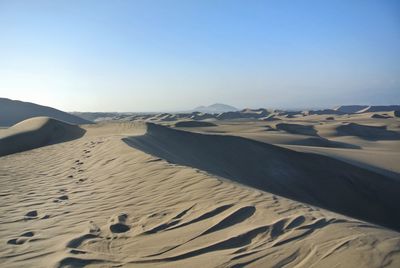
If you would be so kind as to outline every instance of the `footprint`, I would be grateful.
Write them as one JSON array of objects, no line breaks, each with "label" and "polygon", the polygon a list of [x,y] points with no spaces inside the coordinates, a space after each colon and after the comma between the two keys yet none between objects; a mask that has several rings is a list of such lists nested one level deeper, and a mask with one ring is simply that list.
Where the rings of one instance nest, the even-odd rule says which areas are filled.
[{"label": "footprint", "polygon": [[70,251],[71,254],[86,254],[86,252],[82,250],[72,249]]},{"label": "footprint", "polygon": [[31,211],[29,211],[29,212],[25,214],[24,218],[28,220],[31,219],[36,219],[38,215],[37,211],[35,210]]},{"label": "footprint", "polygon": [[17,245],[21,245],[29,241],[30,238],[34,236],[34,232],[30,231],[29,231],[20,235],[20,237],[8,240],[7,243],[8,244]]},{"label": "footprint", "polygon": [[112,218],[111,218],[109,227],[111,232],[114,233],[122,233],[126,232],[130,230],[130,226],[126,224],[127,218],[128,218],[128,214],[124,213],[122,213],[117,216]]},{"label": "footprint", "polygon": [[89,221],[88,232],[91,234],[99,234],[101,230],[99,226],[94,223],[93,221]]},{"label": "footprint", "polygon": [[34,232],[30,231],[26,232],[20,235],[23,237],[33,237],[34,236]]},{"label": "footprint", "polygon": [[24,238],[14,238],[16,239],[11,239],[7,241],[7,244],[17,245],[21,245],[23,244],[28,240]]},{"label": "footprint", "polygon": [[67,201],[69,199],[68,195],[63,195],[59,197],[54,200],[53,201],[53,202],[58,203],[63,201]]},{"label": "footprint", "polygon": [[80,236],[73,239],[68,242],[67,245],[68,248],[77,249],[84,243],[88,240],[95,239],[96,237],[97,239],[100,234],[101,230],[93,221],[89,221],[89,225],[87,231],[86,231],[81,235]]}]

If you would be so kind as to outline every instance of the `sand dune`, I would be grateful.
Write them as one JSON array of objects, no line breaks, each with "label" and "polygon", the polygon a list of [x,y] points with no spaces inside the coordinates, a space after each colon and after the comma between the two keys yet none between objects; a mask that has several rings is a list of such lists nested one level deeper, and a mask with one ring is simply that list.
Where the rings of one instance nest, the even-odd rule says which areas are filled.
[{"label": "sand dune", "polygon": [[275,126],[277,128],[276,129],[285,131],[291,133],[295,134],[306,135],[317,136],[317,132],[312,125],[296,124],[284,123],[280,123]]},{"label": "sand dune", "polygon": [[357,145],[352,144],[338,141],[334,141],[320,137],[307,137],[301,139],[299,138],[288,141],[284,144],[291,145],[311,146],[315,147],[336,148],[360,149],[361,149],[361,147]]},{"label": "sand dune", "polygon": [[224,120],[241,119],[258,119],[263,118],[269,115],[271,113],[267,110],[262,108],[258,109],[246,109],[239,111],[223,112],[225,113],[218,114],[216,118],[220,120]]},{"label": "sand dune", "polygon": [[342,105],[337,107],[333,109],[336,110],[340,112],[352,114],[350,113],[356,113],[360,111],[369,107],[370,106],[364,105]]},{"label": "sand dune", "polygon": [[277,121],[282,120],[273,114],[272,114],[266,117],[260,119],[262,120],[265,121]]},{"label": "sand dune", "polygon": [[0,126],[4,126],[8,127],[13,125],[21,121],[34,117],[44,116],[53,118],[72,124],[88,124],[92,123],[92,122],[62,111],[53,108],[32,103],[13,100],[8,99],[4,98],[0,98]]},{"label": "sand dune", "polygon": [[[247,108],[242,110],[238,110],[234,108],[223,109],[219,112],[216,110],[211,110],[200,112],[191,110],[191,111],[172,113],[125,113],[111,112],[107,113],[101,112],[72,112],[72,114],[94,122],[105,121],[130,121],[141,120],[157,122],[171,122],[179,120],[203,120],[207,119],[222,120],[238,120],[242,121],[247,120],[256,120],[273,121],[287,118],[290,119],[297,119],[305,117],[310,118],[317,117],[320,115],[352,116],[357,115],[369,114],[373,112],[385,112],[395,115],[398,111],[400,109],[398,105],[380,106],[352,105],[346,105],[331,109],[310,110],[300,111],[270,110],[264,108],[254,109]],[[378,113],[377,118],[380,118]]]},{"label": "sand dune", "polygon": [[[174,163],[198,168],[219,176],[231,179],[240,183],[297,200],[373,222],[400,230],[400,217],[393,215],[396,205],[400,200],[397,191],[400,182],[346,163],[319,155],[300,153],[267,144],[232,136],[206,135],[176,130],[153,124],[148,124],[146,135],[124,140],[131,146]],[[366,207],[366,203],[371,205]]]},{"label": "sand dune", "polygon": [[180,121],[176,123],[175,122],[175,127],[208,127],[217,126],[217,125],[211,122],[203,121]]},{"label": "sand dune", "polygon": [[337,135],[342,136],[356,136],[363,139],[370,140],[400,140],[400,134],[394,131],[388,130],[386,126],[377,126],[365,125],[354,123],[348,123],[336,127]]},{"label": "sand dune", "polygon": [[370,116],[372,117],[370,118],[385,119],[391,118],[393,117],[387,114],[374,114]]},{"label": "sand dune", "polygon": [[358,111],[358,113],[376,112],[385,112],[396,111],[400,110],[400,105],[383,105],[381,106],[370,106],[366,107],[363,109]]},{"label": "sand dune", "polygon": [[85,132],[85,130],[75,125],[73,125],[50,118],[46,117],[37,117],[25,120],[0,133],[0,156],[28,150],[43,146],[76,139],[82,136]]},{"label": "sand dune", "polygon": [[281,130],[291,134],[307,136],[313,136],[311,137],[306,137],[302,139],[295,139],[291,141],[286,142],[286,144],[291,145],[316,146],[317,147],[342,148],[346,148],[359,149],[362,147],[356,145],[338,141],[333,141],[319,136],[317,131],[313,125],[304,124],[304,123],[300,124],[286,123],[280,123],[275,125],[276,130]]},{"label": "sand dune", "polygon": [[324,109],[322,110],[312,110],[305,112],[305,114],[310,115],[341,115],[346,113],[344,112],[339,109]]},{"label": "sand dune", "polygon": [[[0,158],[0,194],[2,201],[0,208],[0,261],[3,267],[225,267],[383,267],[399,267],[400,235],[396,232],[235,183],[194,168],[169,163],[126,145],[121,139],[128,136],[143,135],[146,130],[140,123],[125,122],[112,124],[108,123],[85,126],[86,134],[79,139],[40,148]],[[140,138],[148,146],[159,146],[165,140],[160,136],[186,132],[168,129],[166,134],[157,127],[151,139],[148,135]],[[202,139],[190,133],[180,136],[189,150],[197,148],[187,142],[186,135],[195,144],[204,145]],[[190,157],[189,161],[202,160],[204,148]],[[207,157],[214,165],[219,156],[215,149]],[[250,149],[258,155],[264,150],[249,142]],[[279,159],[282,149],[268,146]],[[239,148],[232,147],[227,153],[242,149],[243,139],[239,139]],[[221,136],[222,144],[229,144],[230,138]],[[226,163],[219,167],[221,171],[230,166]],[[228,159],[233,160],[241,155],[232,154]],[[250,180],[253,173],[249,173],[246,178]],[[274,162],[275,170],[279,170],[279,166]]]}]

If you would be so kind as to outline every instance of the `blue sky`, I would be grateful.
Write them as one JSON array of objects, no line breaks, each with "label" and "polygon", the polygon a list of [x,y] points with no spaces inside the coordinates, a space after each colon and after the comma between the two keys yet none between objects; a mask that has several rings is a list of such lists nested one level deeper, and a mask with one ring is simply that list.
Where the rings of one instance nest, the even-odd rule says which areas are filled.
[{"label": "blue sky", "polygon": [[220,102],[240,107],[304,108],[328,107],[340,104],[400,104],[400,1],[375,0],[293,1],[170,1],[166,0],[126,1],[36,1],[0,0],[0,96],[34,102],[69,111],[140,111],[185,110],[199,105]]}]

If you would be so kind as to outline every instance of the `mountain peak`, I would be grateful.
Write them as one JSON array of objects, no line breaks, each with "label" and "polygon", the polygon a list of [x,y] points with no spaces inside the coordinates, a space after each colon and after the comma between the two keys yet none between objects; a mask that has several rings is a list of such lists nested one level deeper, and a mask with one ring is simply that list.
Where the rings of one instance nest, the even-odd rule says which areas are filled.
[{"label": "mountain peak", "polygon": [[214,104],[207,106],[202,106],[196,107],[196,108],[192,110],[194,111],[206,113],[220,113],[233,111],[237,111],[240,110],[235,107],[228,105],[220,103],[214,103]]}]

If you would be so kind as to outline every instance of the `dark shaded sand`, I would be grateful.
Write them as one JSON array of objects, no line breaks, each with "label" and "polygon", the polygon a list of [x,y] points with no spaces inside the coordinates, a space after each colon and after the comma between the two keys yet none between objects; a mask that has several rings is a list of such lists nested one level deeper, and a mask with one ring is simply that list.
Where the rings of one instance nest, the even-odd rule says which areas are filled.
[{"label": "dark shaded sand", "polygon": [[385,119],[392,118],[392,116],[385,114],[374,114],[370,117],[372,118],[379,119]]},{"label": "dark shaded sand", "polygon": [[386,126],[375,126],[365,125],[354,123],[346,123],[348,124],[341,125],[336,128],[337,134],[339,136],[355,136],[367,140],[396,140],[400,139],[400,134],[394,131],[388,130]]},{"label": "dark shaded sand", "polygon": [[400,215],[394,212],[400,200],[398,192],[400,182],[384,176],[344,162],[316,154],[297,152],[272,145],[234,136],[208,135],[188,132],[148,123],[147,128],[147,133],[143,136],[127,138],[123,140],[133,147],[176,164],[194,167],[228,179],[273,193],[368,221],[395,229],[400,231]]},{"label": "dark shaded sand", "polygon": [[289,123],[280,123],[276,125],[276,129],[285,131],[289,133],[296,134],[307,135],[316,136],[318,135],[317,132],[312,125],[293,124]]},{"label": "dark shaded sand", "polygon": [[175,127],[210,127],[217,126],[217,125],[211,122],[201,121],[180,121],[174,124]]},{"label": "dark shaded sand", "polygon": [[72,125],[58,120],[46,117],[37,117],[25,120],[17,124],[6,130],[5,134],[0,139],[0,156],[2,156],[14,153],[28,150],[44,146],[76,139],[82,136],[85,132],[85,130],[76,125]]}]

